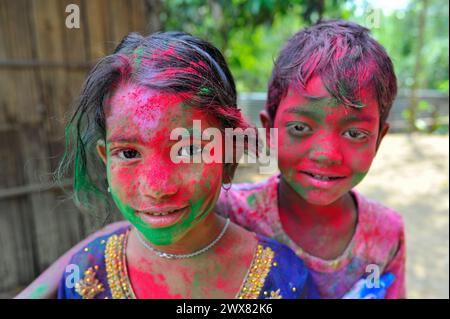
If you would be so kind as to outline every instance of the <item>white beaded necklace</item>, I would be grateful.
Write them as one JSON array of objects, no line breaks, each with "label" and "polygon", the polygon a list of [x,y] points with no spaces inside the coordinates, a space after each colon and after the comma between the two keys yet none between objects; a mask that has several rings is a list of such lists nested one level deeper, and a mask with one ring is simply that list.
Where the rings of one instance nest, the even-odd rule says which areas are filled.
[{"label": "white beaded necklace", "polygon": [[137,237],[144,247],[151,251],[160,257],[170,259],[180,259],[191,258],[199,255],[207,251],[213,247],[222,238],[226,231],[230,223],[230,219],[227,219],[223,228],[219,235],[209,244],[203,248],[199,250],[192,253],[186,254],[173,254],[160,251],[156,249],[147,243],[147,241],[143,238],[141,233],[137,230]]}]

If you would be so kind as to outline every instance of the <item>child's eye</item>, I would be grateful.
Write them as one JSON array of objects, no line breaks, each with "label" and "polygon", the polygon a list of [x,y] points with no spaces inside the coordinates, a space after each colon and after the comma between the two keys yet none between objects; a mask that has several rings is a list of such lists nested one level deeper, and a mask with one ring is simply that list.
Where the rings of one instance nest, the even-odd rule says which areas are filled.
[{"label": "child's eye", "polygon": [[312,131],[312,128],[308,125],[304,123],[290,123],[292,124],[288,124],[288,132],[292,135],[297,136],[302,135],[311,131]]},{"label": "child's eye", "polygon": [[126,160],[129,159],[134,159],[140,157],[140,155],[138,151],[131,149],[124,149],[126,150],[122,150],[117,153],[119,158]]},{"label": "child's eye", "polygon": [[346,131],[345,131],[343,135],[348,138],[353,140],[357,140],[360,141],[365,139],[369,137],[369,134],[366,132],[359,130],[355,129],[351,129]]},{"label": "child's eye", "polygon": [[181,156],[190,157],[195,155],[201,153],[202,150],[201,147],[199,147],[195,145],[188,145],[180,148],[179,152],[178,150],[178,155]]}]

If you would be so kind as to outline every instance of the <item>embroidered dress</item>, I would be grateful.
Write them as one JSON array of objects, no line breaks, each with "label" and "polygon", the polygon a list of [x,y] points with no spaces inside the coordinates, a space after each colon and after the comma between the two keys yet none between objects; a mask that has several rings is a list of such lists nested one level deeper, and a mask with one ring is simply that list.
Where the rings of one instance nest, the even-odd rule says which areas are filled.
[{"label": "embroidered dress", "polygon": [[[128,275],[126,257],[125,252],[130,226],[126,226],[109,235],[100,237],[92,241],[84,248],[79,251],[72,257],[70,264],[78,267],[80,276],[78,280],[73,281],[74,273],[66,272],[62,278],[58,290],[58,299],[136,299]],[[257,235],[258,243],[252,262],[239,292],[235,298],[248,299],[278,299],[317,298],[317,293],[314,285],[311,280],[307,269],[299,258],[287,247],[271,239]]]}]

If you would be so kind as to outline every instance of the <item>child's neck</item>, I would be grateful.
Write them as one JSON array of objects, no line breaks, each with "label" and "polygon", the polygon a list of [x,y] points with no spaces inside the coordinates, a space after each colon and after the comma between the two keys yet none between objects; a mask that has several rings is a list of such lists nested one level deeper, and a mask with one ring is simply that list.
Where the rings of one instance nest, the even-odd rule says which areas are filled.
[{"label": "child's neck", "polygon": [[301,196],[282,178],[280,178],[278,194],[278,203],[280,219],[284,230],[291,239],[298,245],[311,254],[326,259],[333,259],[338,256],[345,250],[353,235],[356,226],[357,216],[357,210],[356,205],[350,193],[348,193],[329,205],[324,206],[312,204],[308,202]]},{"label": "child's neck", "polygon": [[[254,234],[246,231],[231,223],[221,240],[213,247],[205,253],[192,258],[170,260],[156,256],[154,253],[143,247],[137,238],[134,229],[130,235],[127,247],[127,265],[132,286],[137,298],[234,298],[238,292],[252,262],[258,242]],[[217,238],[224,226],[225,220],[212,211],[200,227],[196,227],[175,245],[165,246],[164,251],[169,253],[184,254],[199,250],[207,245]],[[219,280],[222,284],[218,285]]]},{"label": "child's neck", "polygon": [[301,196],[281,177],[279,185],[279,206],[283,211],[302,219],[302,223],[305,225],[312,224],[317,225],[318,223],[323,224],[329,224],[339,219],[344,219],[352,214],[352,210],[356,210],[356,208],[352,196],[348,193],[329,205],[316,205],[308,202]]}]

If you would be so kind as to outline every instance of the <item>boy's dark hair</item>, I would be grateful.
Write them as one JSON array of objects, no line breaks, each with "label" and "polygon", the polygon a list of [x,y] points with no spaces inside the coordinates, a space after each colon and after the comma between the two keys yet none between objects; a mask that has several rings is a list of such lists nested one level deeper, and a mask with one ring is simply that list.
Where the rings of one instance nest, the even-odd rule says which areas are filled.
[{"label": "boy's dark hair", "polygon": [[[74,200],[78,207],[94,209],[100,199],[109,206],[109,197],[107,193],[106,171],[96,151],[97,140],[106,140],[105,101],[121,83],[130,82],[155,90],[172,94],[179,94],[185,97],[185,103],[210,114],[220,121],[221,125],[220,129],[229,128],[245,128],[249,127],[237,107],[236,89],[234,80],[223,56],[218,49],[208,42],[186,33],[178,32],[157,33],[144,37],[136,33],[131,33],[124,38],[112,54],[101,59],[89,73],[84,84],[73,114],[66,128],[66,151],[55,176],[59,181],[66,175],[73,173]],[[236,163],[224,164],[226,172],[232,177]]]},{"label": "boy's dark hair", "polygon": [[378,103],[380,114],[380,131],[386,121],[397,92],[396,76],[392,62],[383,47],[371,37],[368,29],[352,22],[335,20],[331,21],[325,21],[304,29],[291,37],[282,49],[275,63],[269,83],[266,109],[273,122],[279,103],[286,95],[291,83],[299,84],[304,89],[313,75],[320,76],[329,94],[339,102],[351,107],[362,107],[359,94],[361,88],[369,88]]}]

